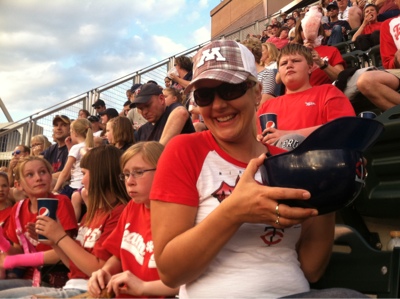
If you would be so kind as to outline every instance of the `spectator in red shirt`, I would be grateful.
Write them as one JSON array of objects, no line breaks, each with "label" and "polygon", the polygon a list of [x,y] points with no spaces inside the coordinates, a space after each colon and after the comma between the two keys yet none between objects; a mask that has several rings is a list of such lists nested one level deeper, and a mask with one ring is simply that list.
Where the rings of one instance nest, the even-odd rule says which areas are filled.
[{"label": "spectator in red shirt", "polygon": [[382,23],[377,21],[378,11],[377,7],[372,4],[367,4],[364,8],[364,17],[363,21],[361,25],[353,36],[352,40],[355,44],[356,48],[364,51],[367,50],[373,46],[380,44],[380,29]]},{"label": "spectator in red shirt", "polygon": [[[361,93],[365,95],[373,104],[383,111],[384,111],[400,104],[400,96],[397,91],[400,87],[400,44],[399,40],[400,32],[400,16],[384,21],[381,26],[380,49],[383,67],[387,70],[383,71],[368,71],[361,75],[357,82],[357,87]],[[400,0],[396,0],[397,5],[400,7]]]},{"label": "spectator in red shirt", "polygon": [[279,49],[283,48],[283,47],[289,43],[289,39],[288,36],[289,32],[289,28],[285,26],[280,29],[278,34],[277,37],[272,37],[268,39],[268,42],[275,44],[275,46]]}]

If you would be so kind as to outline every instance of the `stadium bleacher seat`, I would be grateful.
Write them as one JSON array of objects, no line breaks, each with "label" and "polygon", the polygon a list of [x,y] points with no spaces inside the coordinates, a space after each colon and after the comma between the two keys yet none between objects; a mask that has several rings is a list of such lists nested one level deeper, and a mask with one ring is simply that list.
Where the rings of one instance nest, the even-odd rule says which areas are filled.
[{"label": "stadium bleacher seat", "polygon": [[317,289],[339,287],[353,289],[365,294],[376,296],[378,298],[399,298],[400,268],[400,247],[395,247],[394,251],[380,251],[370,247],[355,229],[345,225],[336,225],[335,232],[335,245],[339,245],[338,250],[334,250],[327,268],[323,276],[317,283],[311,284],[312,288]]},{"label": "stadium bleacher seat", "polygon": [[367,52],[368,58],[369,56],[370,65],[372,65],[378,68],[382,67],[382,62],[380,54],[380,45],[376,45],[369,50]]}]

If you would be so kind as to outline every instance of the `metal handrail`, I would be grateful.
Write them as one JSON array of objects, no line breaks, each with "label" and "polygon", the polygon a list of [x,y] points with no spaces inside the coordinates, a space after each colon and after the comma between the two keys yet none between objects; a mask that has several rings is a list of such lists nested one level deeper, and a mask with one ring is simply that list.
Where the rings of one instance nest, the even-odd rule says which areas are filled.
[{"label": "metal handrail", "polygon": [[[91,106],[95,101],[101,97],[106,103],[108,107],[113,107],[119,110],[118,107],[122,110],[122,106],[126,99],[125,91],[130,88],[133,83],[146,83],[146,78],[158,81],[163,80],[167,73],[174,64],[175,58],[183,55],[192,56],[209,41],[207,41],[169,57],[129,74],[104,84],[54,105],[14,122],[12,122],[0,128],[0,166],[6,165],[11,157],[11,153],[15,146],[19,144],[30,145],[31,137],[37,134],[42,134],[48,137],[51,142],[52,130],[52,119],[54,115],[61,114],[66,115],[72,119],[76,117],[80,109],[86,109],[93,114],[96,113]],[[279,15],[280,11],[242,27],[227,34],[223,34],[218,38],[233,39],[244,39],[250,33],[260,33],[259,24],[267,20],[272,17]]]}]

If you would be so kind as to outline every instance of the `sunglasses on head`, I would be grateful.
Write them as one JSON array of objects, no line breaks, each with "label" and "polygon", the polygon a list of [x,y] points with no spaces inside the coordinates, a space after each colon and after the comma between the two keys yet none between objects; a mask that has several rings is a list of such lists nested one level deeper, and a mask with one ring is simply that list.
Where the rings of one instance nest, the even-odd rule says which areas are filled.
[{"label": "sunglasses on head", "polygon": [[193,94],[195,102],[199,107],[204,107],[210,105],[214,101],[215,93],[217,93],[220,98],[226,101],[234,100],[242,96],[246,93],[248,89],[254,86],[257,82],[250,81],[246,81],[241,83],[237,84],[224,83],[214,88],[200,88],[195,90]]},{"label": "sunglasses on head", "polygon": [[12,152],[12,156],[21,154],[21,151],[19,150],[15,150],[17,151]]}]

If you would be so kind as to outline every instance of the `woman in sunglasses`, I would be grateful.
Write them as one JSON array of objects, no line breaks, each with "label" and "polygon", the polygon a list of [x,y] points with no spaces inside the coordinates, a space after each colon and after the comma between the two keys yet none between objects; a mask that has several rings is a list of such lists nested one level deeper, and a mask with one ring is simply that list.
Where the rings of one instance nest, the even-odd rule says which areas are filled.
[{"label": "woman in sunglasses", "polygon": [[186,91],[194,90],[194,98],[209,130],[193,134],[177,136],[168,143],[159,161],[150,195],[151,203],[151,214],[155,259],[161,280],[170,287],[180,287],[179,298],[227,298],[280,297],[309,291],[309,281],[316,281],[322,274],[328,262],[333,242],[334,224],[332,217],[317,217],[318,213],[315,209],[292,208],[284,204],[278,205],[277,200],[293,199],[306,200],[311,197],[307,190],[284,188],[272,188],[261,184],[261,175],[258,170],[265,158],[266,147],[256,140],[256,107],[261,99],[261,84],[256,80],[257,73],[252,53],[243,45],[226,39],[212,42],[199,50],[194,59],[193,79]]}]

